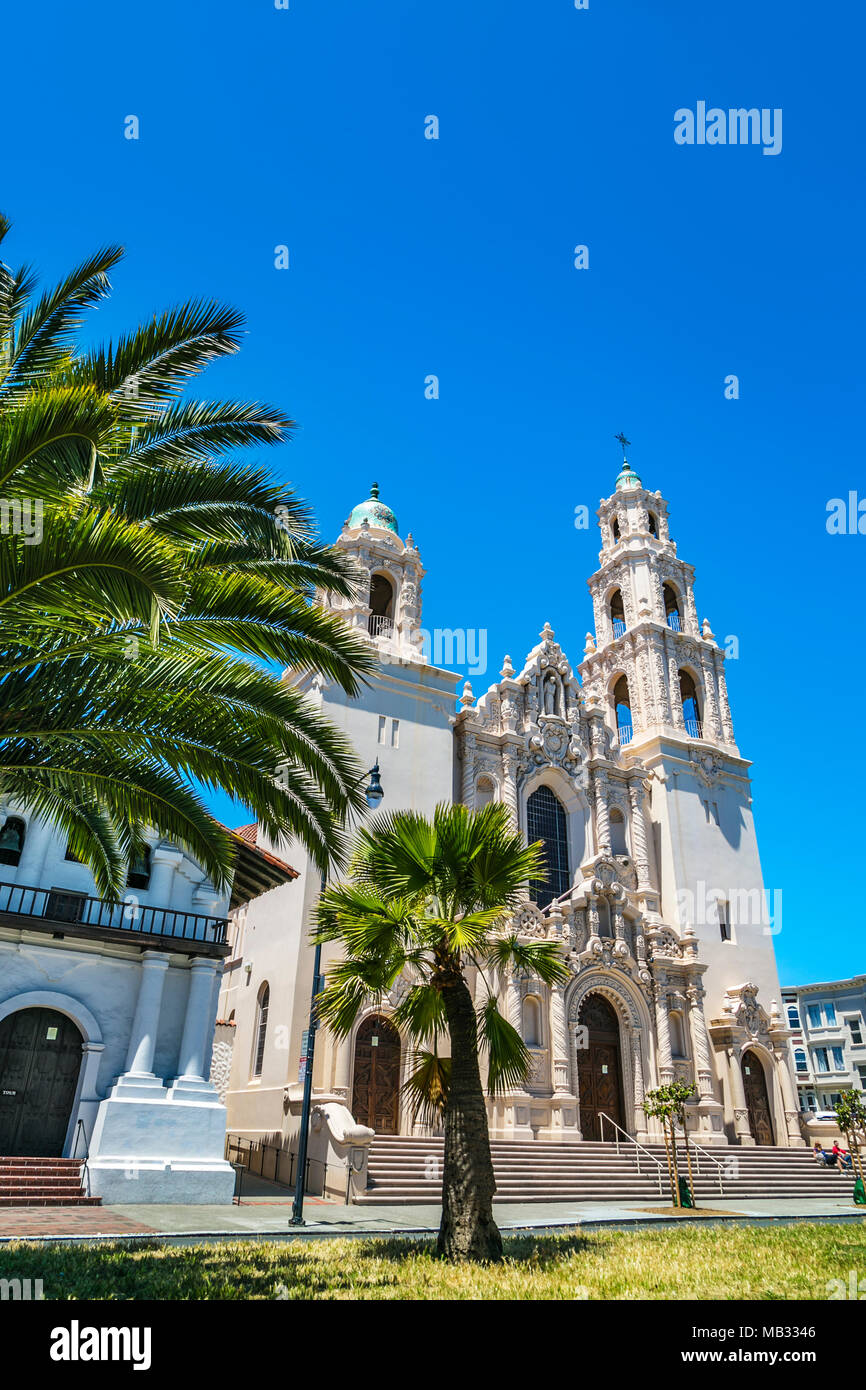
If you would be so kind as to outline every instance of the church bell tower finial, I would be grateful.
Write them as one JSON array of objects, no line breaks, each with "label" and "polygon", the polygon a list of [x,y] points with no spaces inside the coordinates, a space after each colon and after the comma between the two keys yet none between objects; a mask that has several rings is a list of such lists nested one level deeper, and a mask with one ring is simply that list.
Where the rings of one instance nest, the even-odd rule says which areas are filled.
[{"label": "church bell tower finial", "polygon": [[642,487],[641,479],[631,467],[627,459],[626,450],[632,444],[626,437],[623,431],[614,436],[616,440],[621,446],[623,453],[623,467],[616,480],[616,491],[630,490]]}]

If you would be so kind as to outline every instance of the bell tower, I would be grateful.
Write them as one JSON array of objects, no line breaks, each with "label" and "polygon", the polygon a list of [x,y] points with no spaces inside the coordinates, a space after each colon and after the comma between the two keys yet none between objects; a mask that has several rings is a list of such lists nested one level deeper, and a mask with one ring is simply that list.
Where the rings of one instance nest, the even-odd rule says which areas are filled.
[{"label": "bell tower", "polygon": [[418,549],[410,532],[404,542],[400,537],[394,511],[380,500],[378,483],[373,482],[369,498],[354,507],[335,544],[353,558],[359,582],[358,592],[353,600],[337,598],[333,595],[319,595],[320,601],[341,615],[352,628],[368,636],[376,645],[382,658],[421,662],[424,658],[421,647],[421,583],[424,573]]},{"label": "bell tower", "polygon": [[737,754],[724,670],[724,657],[706,620],[699,624],[695,602],[693,567],[679,558],[670,530],[667,504],[660,492],[649,492],[625,458],[612,495],[602,501],[598,513],[602,544],[598,569],[588,580],[594,608],[595,634],[588,634],[582,673],[588,704],[601,705],[610,728],[622,748],[634,743],[636,749],[661,732],[688,745],[705,743]]},{"label": "bell tower", "polygon": [[661,919],[694,945],[707,968],[701,986],[710,1035],[718,1050],[715,1063],[738,1134],[749,1132],[740,1097],[740,1055],[726,1057],[731,1011],[745,987],[754,992],[771,1024],[765,1044],[768,1084],[775,1089],[776,1143],[802,1142],[790,1107],[787,1065],[779,1050],[784,1043],[777,1003],[780,992],[773,939],[781,927],[781,892],[765,890],[752,811],[750,765],[736,745],[724,669],[725,659],[706,620],[698,623],[693,567],[681,558],[671,534],[667,503],[659,491],[649,492],[627,460],[625,456],[612,494],[601,501],[598,514],[602,545],[598,568],[588,581],[593,603],[595,632],[588,634],[581,676],[588,714],[601,713],[626,765],[638,761],[650,772],[650,829],[658,872]]}]

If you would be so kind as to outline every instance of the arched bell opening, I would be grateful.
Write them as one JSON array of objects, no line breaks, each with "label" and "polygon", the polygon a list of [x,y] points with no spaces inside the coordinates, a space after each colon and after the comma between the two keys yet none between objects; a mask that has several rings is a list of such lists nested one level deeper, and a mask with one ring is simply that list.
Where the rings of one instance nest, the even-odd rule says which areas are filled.
[{"label": "arched bell opening", "polygon": [[374,636],[389,633],[394,629],[394,589],[390,580],[383,574],[377,573],[372,575],[371,580],[369,599],[370,615],[368,621],[368,631]]},{"label": "arched bell opening", "polygon": [[665,583],[663,587],[663,595],[665,611],[665,619],[668,627],[673,631],[678,632],[682,631],[680,600],[674,587],[669,583]]},{"label": "arched bell opening", "polygon": [[702,738],[702,726],[700,709],[697,690],[694,679],[687,670],[681,669],[679,675],[680,694],[686,731],[691,737]]},{"label": "arched bell opening", "polygon": [[628,681],[625,675],[621,675],[617,680],[614,686],[612,696],[616,728],[620,745],[624,746],[632,741],[633,733],[633,722]]}]

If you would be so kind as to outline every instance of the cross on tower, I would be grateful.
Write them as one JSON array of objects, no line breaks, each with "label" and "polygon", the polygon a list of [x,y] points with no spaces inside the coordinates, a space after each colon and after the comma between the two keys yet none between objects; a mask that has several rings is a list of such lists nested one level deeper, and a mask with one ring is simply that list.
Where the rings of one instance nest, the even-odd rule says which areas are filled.
[{"label": "cross on tower", "polygon": [[626,460],[626,448],[631,446],[631,442],[625,436],[623,432],[621,432],[614,436],[617,442],[619,442],[622,448],[624,461]]}]

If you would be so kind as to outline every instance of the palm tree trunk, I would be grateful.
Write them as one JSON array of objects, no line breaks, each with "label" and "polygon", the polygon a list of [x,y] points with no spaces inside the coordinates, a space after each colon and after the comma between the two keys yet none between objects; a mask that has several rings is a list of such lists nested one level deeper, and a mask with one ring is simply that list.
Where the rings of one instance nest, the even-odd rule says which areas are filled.
[{"label": "palm tree trunk", "polygon": [[449,1259],[487,1261],[498,1260],[502,1254],[502,1238],[493,1218],[492,1204],[495,1185],[485,1102],[480,1075],[475,1009],[462,972],[458,970],[441,991],[451,1038],[451,1078],[444,1125],[445,1131],[442,1213],[437,1250]]}]

